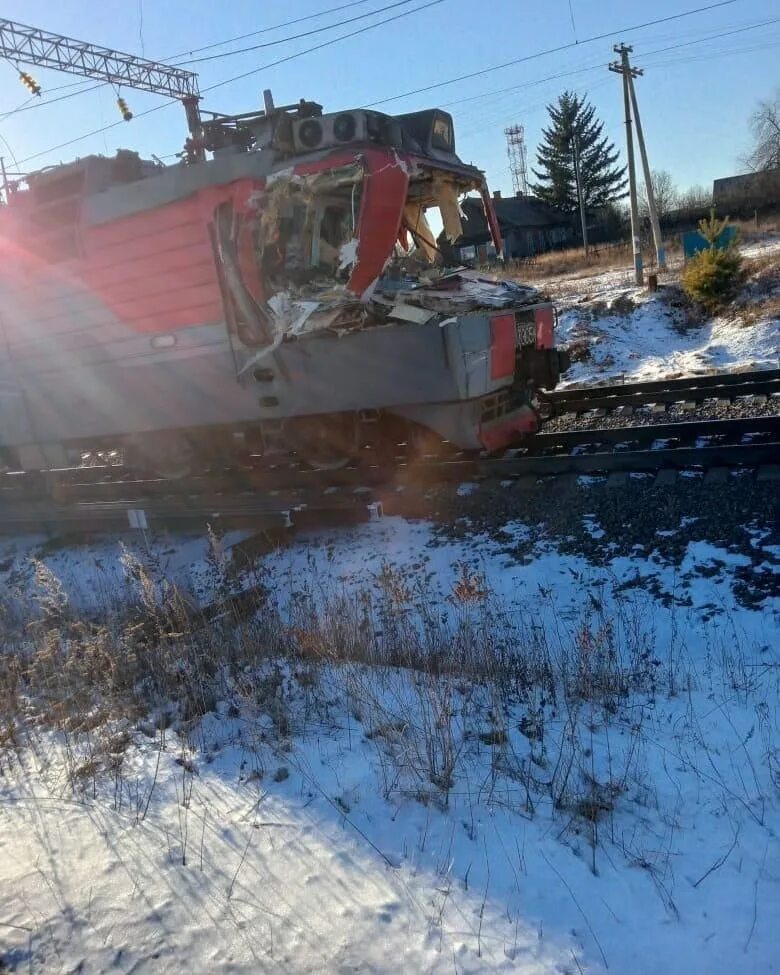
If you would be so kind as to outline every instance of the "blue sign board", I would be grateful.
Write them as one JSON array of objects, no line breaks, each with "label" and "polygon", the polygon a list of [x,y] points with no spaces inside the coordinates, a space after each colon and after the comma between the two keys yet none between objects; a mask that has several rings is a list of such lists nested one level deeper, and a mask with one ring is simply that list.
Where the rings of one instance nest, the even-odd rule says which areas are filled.
[{"label": "blue sign board", "polygon": [[[688,232],[682,234],[682,242],[684,255],[684,259],[687,260],[701,251],[709,249],[710,244],[704,236],[697,230]],[[718,235],[713,246],[717,249],[726,249],[736,239],[737,228],[732,226],[728,226]]]}]

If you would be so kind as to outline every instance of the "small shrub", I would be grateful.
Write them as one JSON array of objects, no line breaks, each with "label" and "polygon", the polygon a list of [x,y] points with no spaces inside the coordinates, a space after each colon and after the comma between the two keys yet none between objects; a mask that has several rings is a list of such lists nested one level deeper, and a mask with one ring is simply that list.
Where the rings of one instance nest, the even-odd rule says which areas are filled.
[{"label": "small shrub", "polygon": [[682,285],[687,294],[710,312],[714,312],[727,300],[732,296],[741,277],[741,257],[733,245],[719,250],[714,244],[727,225],[727,221],[715,219],[714,210],[709,219],[701,221],[699,229],[701,233],[710,244],[709,248],[698,253],[687,263],[682,275]]},{"label": "small shrub", "polygon": [[589,361],[592,357],[591,345],[589,341],[585,339],[580,339],[569,344],[568,349],[570,358],[573,363]]}]

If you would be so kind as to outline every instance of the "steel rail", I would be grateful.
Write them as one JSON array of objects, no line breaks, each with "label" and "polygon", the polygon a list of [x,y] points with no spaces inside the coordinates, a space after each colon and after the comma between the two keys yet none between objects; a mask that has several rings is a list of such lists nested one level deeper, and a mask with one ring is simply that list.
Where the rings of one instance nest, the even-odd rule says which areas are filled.
[{"label": "steel rail", "polygon": [[553,406],[556,414],[568,412],[575,413],[600,408],[608,410],[629,406],[641,406],[651,402],[665,403],[683,401],[699,402],[705,399],[715,398],[732,400],[739,396],[760,395],[768,397],[780,393],[780,369],[742,373],[718,374],[603,386],[573,387],[542,393],[541,400]]},{"label": "steel rail", "polygon": [[119,468],[88,468],[49,473],[49,480],[38,478],[28,482],[12,474],[5,490],[0,479],[0,502],[49,496],[58,502],[115,501],[135,502],[158,498],[187,498],[207,495],[222,500],[248,493],[261,493],[268,498],[276,494],[274,504],[294,503],[294,491],[367,491],[389,485],[396,488],[427,485],[458,476],[469,478],[480,464],[500,466],[503,462],[518,461],[527,464],[532,458],[544,462],[551,471],[576,469],[566,459],[571,456],[605,458],[610,453],[647,458],[654,465],[665,449],[678,449],[687,444],[693,449],[726,442],[750,437],[759,443],[780,442],[780,416],[755,417],[541,433],[529,440],[527,445],[511,450],[502,458],[459,457],[397,465],[358,466],[325,473],[302,468],[278,467],[238,468],[223,472],[197,475],[179,481],[129,477]]},{"label": "steel rail", "polygon": [[249,526],[268,530],[365,520],[377,501],[390,512],[419,514],[429,510],[428,491],[432,483],[444,484],[469,480],[476,482],[570,475],[599,475],[620,473],[655,474],[665,471],[705,470],[760,467],[771,464],[774,471],[780,470],[780,437],[769,442],[726,444],[703,447],[684,447],[545,456],[531,455],[469,460],[454,460],[428,464],[430,477],[407,481],[399,491],[397,482],[378,483],[360,490],[314,482],[296,492],[194,493],[154,497],[140,494],[113,500],[74,500],[70,502],[41,499],[0,503],[0,530],[7,531],[119,530],[128,528],[128,512],[142,508],[153,526],[198,527],[214,522],[224,528]]}]

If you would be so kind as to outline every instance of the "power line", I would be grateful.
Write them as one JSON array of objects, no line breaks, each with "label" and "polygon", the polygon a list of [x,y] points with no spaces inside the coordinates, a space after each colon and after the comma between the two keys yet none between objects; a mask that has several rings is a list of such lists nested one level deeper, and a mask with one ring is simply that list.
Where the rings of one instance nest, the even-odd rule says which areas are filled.
[{"label": "power line", "polygon": [[577,37],[576,25],[572,3],[572,0],[568,0],[568,7],[570,15],[571,22],[573,35],[576,43]]},{"label": "power line", "polygon": [[108,87],[107,83],[100,82],[100,83],[92,85],[75,92],[69,92],[58,97],[44,100],[36,99],[32,104],[28,104],[29,100],[18,107],[7,112],[0,116],[0,121],[19,114],[42,107],[54,104],[67,99],[96,90],[100,88]]},{"label": "power line", "polygon": [[[387,24],[409,15],[439,4],[446,0],[428,0],[430,1],[415,8],[387,18],[375,24],[371,24],[335,38],[330,39],[312,47],[216,83],[201,90],[201,95],[267,69],[285,63],[298,57],[321,49],[343,40],[353,37],[373,29]],[[729,0],[729,2],[736,2],[736,0]]]},{"label": "power line", "polygon": [[650,51],[639,55],[644,58],[659,53],[664,53],[686,47],[701,43],[705,43],[712,40],[716,40],[779,23],[780,23],[780,18],[773,18],[758,23],[712,34],[708,36],[674,45],[664,47],[655,51]]},{"label": "power line", "polygon": [[703,53],[692,57],[674,58],[653,62],[649,67],[663,67],[711,61],[715,58],[727,56],[735,56],[740,54],[772,49],[780,46],[780,36],[770,41],[761,42],[747,47],[724,49],[717,51]]},{"label": "power line", "polygon": [[[590,66],[578,68],[554,74],[541,79],[524,82],[504,88],[467,96],[439,105],[443,108],[455,105],[513,92],[545,82],[592,71],[601,70],[606,67],[607,63],[601,63]],[[645,52],[639,54],[644,58],[663,53],[722,38],[772,25],[780,22],[780,18],[773,18],[761,22],[716,33],[677,44]]]},{"label": "power line", "polygon": [[308,31],[239,49],[187,60],[175,61],[176,65],[188,65],[217,60],[271,47],[301,39],[344,26],[351,23],[366,19],[375,15],[413,2],[413,0],[397,0],[393,3],[355,16],[337,23],[325,25]]},{"label": "power line", "polygon": [[[276,66],[350,38],[442,2],[444,0],[430,0],[430,2],[415,8],[320,43],[311,47],[221,81],[203,89],[203,94]],[[506,66],[534,59],[559,50],[568,49],[578,45],[570,43],[559,48],[538,52],[502,65],[498,65],[401,95],[393,96],[371,103],[368,108],[417,93],[448,85],[464,79],[488,73]],[[717,3],[592,37],[578,43],[587,43],[620,33],[626,33],[639,30],[738,2],[738,0],[723,0]],[[570,72],[564,72],[542,79],[459,100],[466,101],[506,93],[572,74],[603,68],[603,64]],[[25,163],[125,123],[118,121],[24,158],[20,163]],[[769,21],[740,28],[677,45],[672,45],[674,49],[759,27],[774,21]],[[136,114],[136,120],[171,105],[167,102]],[[664,48],[649,52],[645,56],[666,52]],[[458,102],[445,103],[451,105]]]},{"label": "power line", "polygon": [[612,37],[618,34],[625,34],[643,29],[734,4],[741,0],[720,0],[718,2],[676,14],[630,26],[612,30],[577,41],[571,42],[472,72],[416,89],[368,103],[365,107],[373,107],[403,98],[422,93],[462,81],[485,75],[501,69],[530,61],[552,54],[559,53],[586,44]]},{"label": "power line", "polygon": [[[680,57],[656,61],[650,64],[650,68],[673,66],[714,60],[714,58],[734,56],[755,51],[770,49],[780,46],[780,38],[741,48],[726,48],[689,57]],[[461,101],[466,101],[511,92],[520,87],[530,87],[543,82],[571,75],[604,69],[608,65],[603,64],[582,68],[541,79],[536,82],[527,82],[520,86],[481,94]],[[482,132],[497,127],[507,116],[510,107],[505,107],[491,115],[492,121],[475,129],[463,128],[459,129],[461,139],[470,138]],[[526,114],[538,108],[544,107],[544,101],[531,105],[525,105],[519,109],[513,104],[510,109],[513,116],[519,111]],[[587,92],[601,88],[610,83],[608,79],[587,86]],[[666,48],[661,48],[641,56],[644,58],[665,52]],[[716,35],[701,40],[716,40]],[[481,116],[481,121],[486,118],[484,111]],[[458,104],[452,101],[449,105]],[[700,43],[692,41],[688,43]],[[442,107],[448,107],[445,103]]]},{"label": "power line", "polygon": [[351,2],[334,7],[318,11],[314,13],[255,31],[236,36],[200,47],[191,49],[172,56],[174,58],[184,57],[188,55],[195,54],[221,46],[239,41],[311,20],[326,15],[365,4],[368,0],[353,0]]},{"label": "power line", "polygon": [[444,108],[468,102],[515,92],[528,87],[534,87],[549,81],[557,80],[583,73],[602,69],[607,66],[605,61],[598,64],[556,73],[545,77],[524,82],[505,88],[482,93],[440,104],[439,107]]}]

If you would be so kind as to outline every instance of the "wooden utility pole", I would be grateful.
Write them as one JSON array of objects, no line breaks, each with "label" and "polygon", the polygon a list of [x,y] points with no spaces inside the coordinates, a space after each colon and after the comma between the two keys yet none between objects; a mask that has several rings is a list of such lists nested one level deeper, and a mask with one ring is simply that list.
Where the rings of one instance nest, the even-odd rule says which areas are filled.
[{"label": "wooden utility pole", "polygon": [[631,105],[628,81],[631,74],[635,69],[631,68],[628,57],[633,48],[625,45],[616,45],[613,50],[621,55],[621,61],[608,65],[610,70],[622,75],[623,83],[629,181],[632,243],[635,275],[637,285],[643,285],[643,274],[639,227],[638,205],[631,116]]},{"label": "wooden utility pole", "polygon": [[575,174],[580,212],[583,243],[583,248],[586,256],[588,252],[588,242],[585,201],[584,196],[581,174],[581,161],[579,135],[574,132],[573,138]]}]

